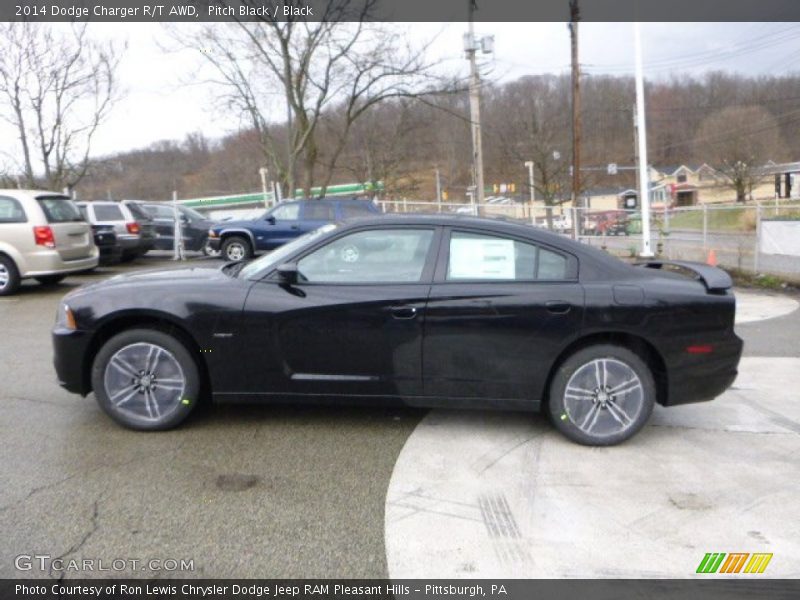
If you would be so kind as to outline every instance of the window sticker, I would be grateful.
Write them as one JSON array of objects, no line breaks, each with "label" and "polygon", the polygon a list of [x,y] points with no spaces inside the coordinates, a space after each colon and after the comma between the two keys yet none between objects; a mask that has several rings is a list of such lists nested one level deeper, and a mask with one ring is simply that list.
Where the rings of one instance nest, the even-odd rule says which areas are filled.
[{"label": "window sticker", "polygon": [[453,238],[450,244],[450,263],[449,278],[454,279],[515,279],[515,257],[513,240],[495,239]]}]

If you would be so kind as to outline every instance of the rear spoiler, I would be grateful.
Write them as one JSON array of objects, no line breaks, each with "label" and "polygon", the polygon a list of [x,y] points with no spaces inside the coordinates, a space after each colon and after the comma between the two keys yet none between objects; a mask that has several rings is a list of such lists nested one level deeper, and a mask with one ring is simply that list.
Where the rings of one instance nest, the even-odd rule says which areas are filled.
[{"label": "rear spoiler", "polygon": [[691,271],[705,286],[709,292],[720,292],[731,288],[733,284],[731,277],[723,270],[713,266],[697,262],[669,260],[652,260],[635,264],[638,266],[654,269],[660,269],[665,266],[672,266]]}]

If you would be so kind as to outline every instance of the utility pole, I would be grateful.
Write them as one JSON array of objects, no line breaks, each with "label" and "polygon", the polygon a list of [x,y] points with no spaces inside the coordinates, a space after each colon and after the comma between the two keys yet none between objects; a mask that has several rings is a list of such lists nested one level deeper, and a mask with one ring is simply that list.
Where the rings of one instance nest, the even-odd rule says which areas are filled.
[{"label": "utility pole", "polygon": [[[467,58],[470,62],[469,97],[473,155],[473,165],[475,193],[472,197],[473,205],[476,201],[480,206],[484,201],[484,177],[483,170],[481,124],[480,107],[480,79],[476,59],[476,54],[479,44],[483,42],[483,38],[480,42],[475,38],[474,29],[473,14],[476,7],[476,0],[469,0],[469,30],[465,38],[465,50]],[[487,52],[486,47],[483,52]]]},{"label": "utility pole", "polygon": [[573,206],[573,213],[575,217],[572,229],[572,237],[576,239],[580,220],[578,208],[578,201],[581,188],[580,172],[581,162],[580,150],[581,138],[580,97],[580,68],[578,48],[578,23],[580,19],[580,11],[577,0],[570,0],[570,19],[571,59],[572,95],[572,182],[571,198]]},{"label": "utility pole", "polygon": [[634,23],[636,75],[635,79],[636,89],[636,114],[639,178],[639,197],[641,208],[642,234],[642,246],[640,256],[646,258],[654,257],[651,247],[650,216],[649,185],[646,132],[644,86],[640,28],[640,24]]}]

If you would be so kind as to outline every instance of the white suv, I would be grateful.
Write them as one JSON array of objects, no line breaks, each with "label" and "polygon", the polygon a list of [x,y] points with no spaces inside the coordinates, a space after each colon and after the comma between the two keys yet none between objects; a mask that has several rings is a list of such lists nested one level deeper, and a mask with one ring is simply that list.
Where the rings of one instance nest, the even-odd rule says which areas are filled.
[{"label": "white suv", "polygon": [[14,294],[23,278],[34,278],[42,284],[53,284],[62,280],[67,274],[94,269],[98,264],[98,250],[94,243],[91,227],[83,218],[77,207],[69,197],[52,192],[24,190],[0,190],[0,296]]}]

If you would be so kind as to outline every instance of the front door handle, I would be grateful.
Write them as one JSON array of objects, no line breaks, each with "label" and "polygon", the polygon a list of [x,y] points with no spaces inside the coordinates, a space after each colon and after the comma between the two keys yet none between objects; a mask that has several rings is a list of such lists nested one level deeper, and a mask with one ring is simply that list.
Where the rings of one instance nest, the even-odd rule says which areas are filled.
[{"label": "front door handle", "polygon": [[416,317],[418,312],[417,307],[405,306],[399,306],[390,308],[392,316],[396,319],[412,319]]},{"label": "front door handle", "polygon": [[293,230],[298,230],[299,228],[299,226],[297,225],[292,225],[291,228]]},{"label": "front door handle", "polygon": [[564,314],[569,312],[572,306],[571,304],[565,301],[555,300],[557,301],[550,301],[546,302],[546,307],[549,312],[555,314]]}]

